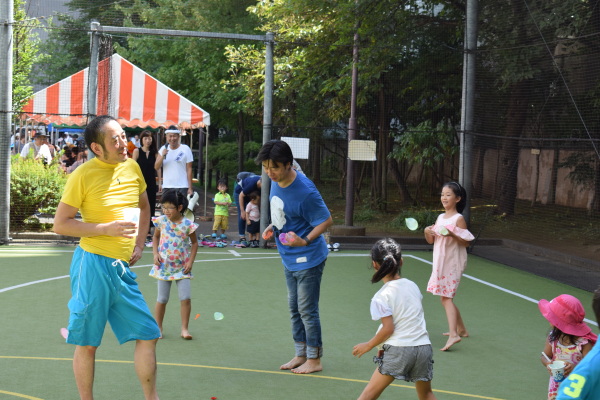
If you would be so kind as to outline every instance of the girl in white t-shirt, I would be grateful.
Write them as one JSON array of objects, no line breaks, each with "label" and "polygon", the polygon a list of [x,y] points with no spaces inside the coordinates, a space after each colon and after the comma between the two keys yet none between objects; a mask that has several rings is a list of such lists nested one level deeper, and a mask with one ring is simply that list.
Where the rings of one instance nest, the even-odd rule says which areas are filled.
[{"label": "girl in white t-shirt", "polygon": [[373,320],[381,320],[381,324],[375,336],[367,342],[357,344],[353,349],[353,355],[359,357],[377,346],[379,350],[374,360],[378,366],[358,400],[377,399],[385,389],[396,379],[414,382],[419,400],[436,400],[431,388],[433,372],[432,348],[426,328],[422,303],[422,294],[414,282],[401,277],[402,258],[400,245],[390,238],[378,240],[371,249],[372,265],[375,270],[371,283],[383,281],[385,285],[372,297],[370,309]]}]

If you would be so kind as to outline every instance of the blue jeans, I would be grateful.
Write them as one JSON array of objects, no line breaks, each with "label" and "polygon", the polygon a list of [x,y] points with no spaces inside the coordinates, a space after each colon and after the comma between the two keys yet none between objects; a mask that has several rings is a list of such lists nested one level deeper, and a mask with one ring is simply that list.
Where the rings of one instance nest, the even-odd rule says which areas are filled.
[{"label": "blue jeans", "polygon": [[322,344],[321,327],[319,313],[320,284],[325,264],[325,260],[322,263],[314,267],[300,271],[290,271],[284,267],[285,274],[288,291],[288,301],[291,319],[292,333],[295,344],[296,356],[311,358],[321,358],[323,353]]},{"label": "blue jeans", "polygon": [[244,204],[240,204],[239,200],[239,196],[243,189],[237,184],[234,189],[235,202],[237,207],[238,215],[238,231],[240,238],[245,237],[247,221],[241,218],[241,209],[245,210],[246,202],[244,196]]}]

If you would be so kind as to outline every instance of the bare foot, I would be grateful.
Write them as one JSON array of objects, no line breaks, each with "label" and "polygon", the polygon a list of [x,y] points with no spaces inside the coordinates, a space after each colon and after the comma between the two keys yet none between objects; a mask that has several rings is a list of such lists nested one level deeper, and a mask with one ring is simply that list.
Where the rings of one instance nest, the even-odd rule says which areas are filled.
[{"label": "bare foot", "polygon": [[446,345],[440,350],[442,351],[446,351],[450,349],[450,347],[457,343],[459,343],[461,340],[460,336],[458,336],[454,337],[450,336],[447,341]]},{"label": "bare foot", "polygon": [[[462,337],[469,337],[469,335],[467,331],[463,331],[465,332],[459,332],[459,336]],[[450,333],[449,332],[445,332],[444,331],[443,336],[450,336]]]},{"label": "bare foot", "polygon": [[317,359],[307,359],[305,363],[298,367],[291,370],[293,373],[300,374],[307,374],[322,371],[322,366],[321,362],[319,358],[315,358]]},{"label": "bare foot", "polygon": [[302,357],[296,356],[294,358],[287,363],[280,366],[281,371],[282,370],[291,370],[302,365],[306,362],[306,357]]},{"label": "bare foot", "polygon": [[182,330],[181,335],[182,338],[186,340],[192,340],[192,336],[189,332],[188,330]]}]

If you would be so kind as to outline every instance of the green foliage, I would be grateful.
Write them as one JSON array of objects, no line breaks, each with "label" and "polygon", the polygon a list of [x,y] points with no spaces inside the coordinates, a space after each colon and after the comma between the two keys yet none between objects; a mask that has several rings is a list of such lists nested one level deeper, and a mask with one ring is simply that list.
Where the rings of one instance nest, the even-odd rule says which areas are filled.
[{"label": "green foliage", "polygon": [[367,204],[363,204],[359,209],[354,211],[354,220],[357,222],[367,222],[372,220],[376,217],[378,213],[374,208]]},{"label": "green foliage", "polygon": [[401,161],[407,161],[416,164],[420,164],[430,168],[434,166],[439,162],[454,155],[458,150],[455,133],[442,123],[433,128],[428,120],[413,129],[409,129],[397,135],[397,144],[394,148],[391,156]]},{"label": "green foliage", "polygon": [[19,22],[23,22],[27,17],[25,10],[25,0],[14,0],[14,17],[15,25],[13,25],[13,94],[12,98],[13,112],[19,113],[33,93],[33,89],[30,83],[30,75],[33,65],[40,57],[37,55],[39,42],[37,35],[31,32],[32,28],[40,24],[35,20],[29,20],[21,25]]},{"label": "green foliage", "polygon": [[412,232],[407,227],[405,221],[406,218],[414,218],[419,223],[417,231],[421,231],[427,226],[433,225],[441,211],[422,208],[410,208],[400,212],[390,223],[390,227],[396,230],[407,232]]},{"label": "green foliage", "polygon": [[83,33],[90,28],[90,23],[86,20],[59,13],[50,23],[51,27],[65,26],[71,29],[54,29],[49,31],[49,38],[45,41],[42,51],[44,54],[44,63],[36,69],[40,71],[33,78],[36,83],[48,86],[53,84],[89,66],[90,60],[90,40],[89,35]]},{"label": "green foliage", "polygon": [[41,212],[53,214],[60,200],[67,178],[67,176],[59,170],[55,163],[46,166],[42,162],[31,159],[22,159],[17,154],[11,158],[10,189],[10,223],[13,230],[22,229],[26,220],[36,212]]},{"label": "green foliage", "polygon": [[[229,129],[236,130],[238,122],[238,112],[245,112],[248,100],[244,88],[238,87],[223,88],[222,82],[228,78],[229,64],[225,57],[225,47],[230,41],[219,39],[176,38],[138,37],[131,36],[125,45],[117,45],[117,52],[187,98],[207,110],[211,115],[211,129],[216,130],[222,127]],[[133,0],[130,6],[118,7],[126,17],[125,25],[165,29],[177,29],[189,31],[255,34],[254,28],[256,24],[255,18],[246,12],[245,8],[254,3],[254,0],[191,0],[183,2],[179,0],[156,0],[150,3],[142,0]],[[260,119],[246,120],[248,130],[260,125]]]},{"label": "green foliage", "polygon": [[[213,168],[225,174],[236,176],[238,172],[237,151],[239,145],[235,142],[218,142],[209,146],[209,157],[213,166]],[[247,142],[243,144],[245,152],[257,154],[262,144],[255,142]],[[244,171],[255,171],[259,168],[252,158],[245,160]]]},{"label": "green foliage", "polygon": [[590,152],[586,153],[580,152],[571,153],[563,162],[558,163],[558,168],[568,168],[571,170],[568,175],[568,178],[574,183],[581,186],[581,190],[593,188],[595,175],[595,162],[597,162],[595,154]]}]

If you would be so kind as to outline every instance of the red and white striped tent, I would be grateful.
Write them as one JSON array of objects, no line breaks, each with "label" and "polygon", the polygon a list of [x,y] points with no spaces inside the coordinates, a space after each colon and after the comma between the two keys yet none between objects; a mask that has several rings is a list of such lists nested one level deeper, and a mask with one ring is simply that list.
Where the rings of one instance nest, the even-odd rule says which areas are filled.
[{"label": "red and white striped tent", "polygon": [[[110,58],[98,62],[97,115],[108,114],[118,119],[122,126],[135,127],[165,127],[176,125],[184,129],[200,127],[210,124],[210,114],[117,54],[113,54]],[[88,67],[34,94],[23,110],[22,117],[27,120],[47,124],[57,124],[86,126],[87,117]]]}]

